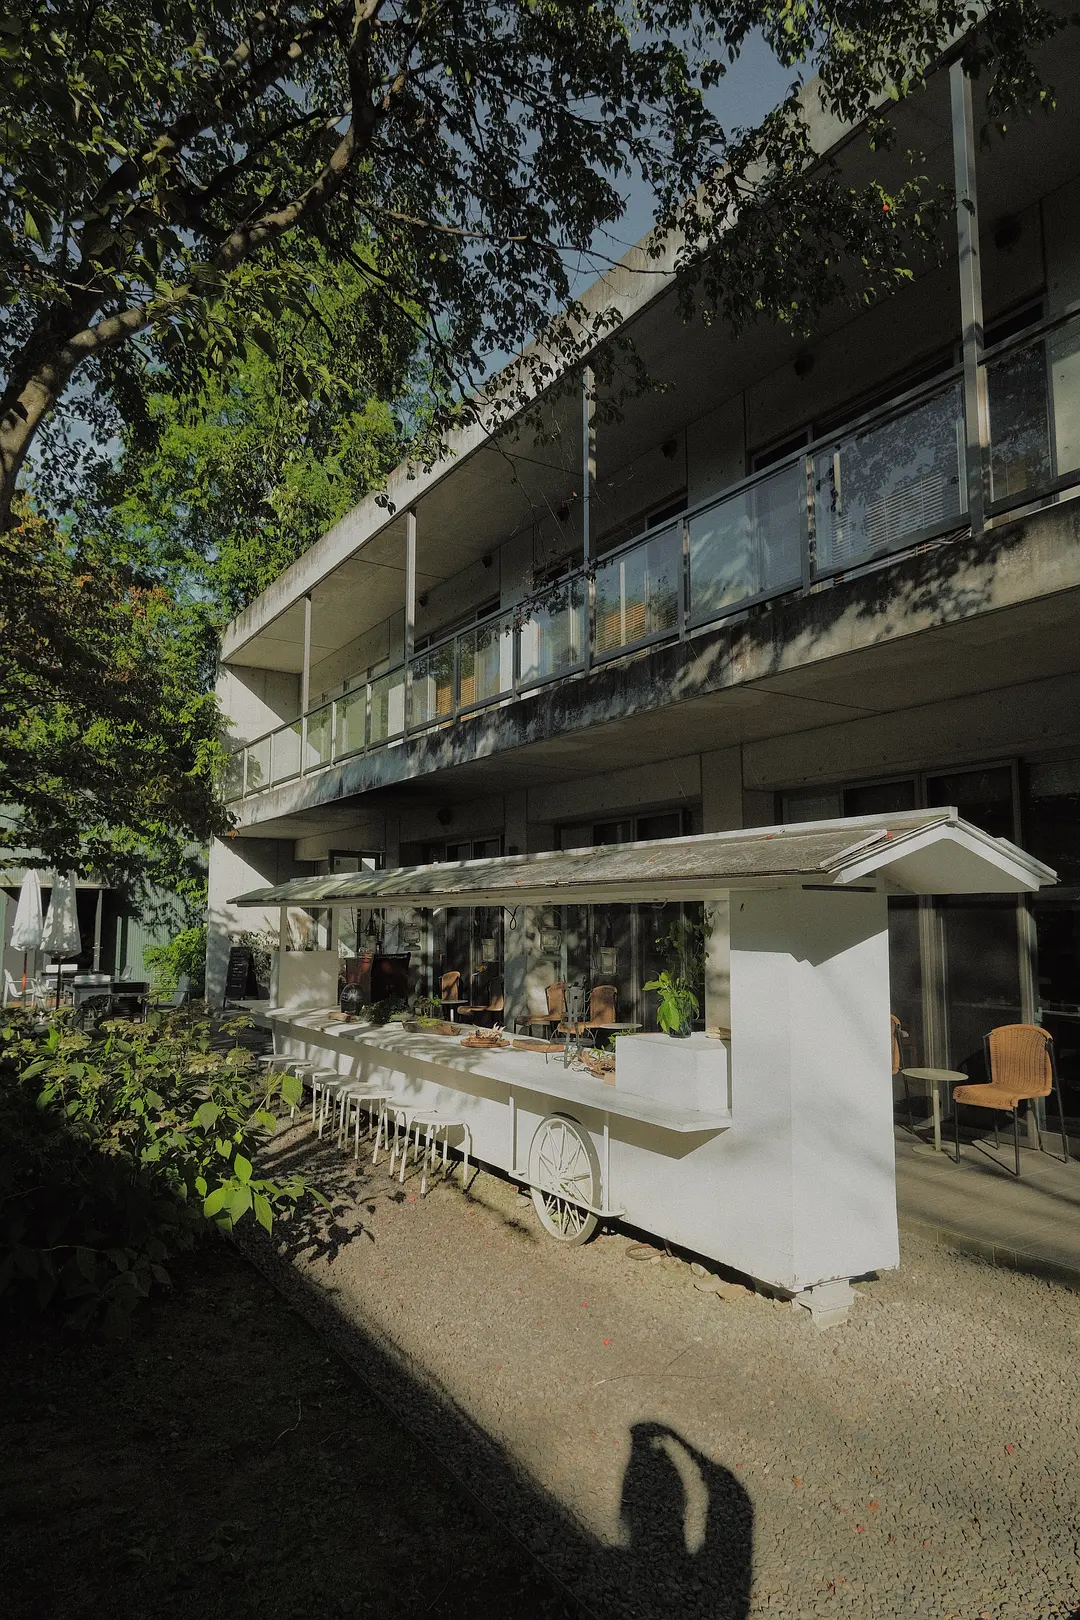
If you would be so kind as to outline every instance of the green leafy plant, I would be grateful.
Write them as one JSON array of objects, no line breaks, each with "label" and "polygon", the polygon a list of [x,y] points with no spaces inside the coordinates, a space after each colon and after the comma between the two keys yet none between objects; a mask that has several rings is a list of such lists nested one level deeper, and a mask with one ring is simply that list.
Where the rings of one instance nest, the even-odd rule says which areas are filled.
[{"label": "green leafy plant", "polygon": [[376,1001],[372,1001],[366,1009],[366,1015],[371,1022],[380,1026],[408,1014],[408,1006],[406,1001],[399,997],[387,997]]},{"label": "green leafy plant", "polygon": [[418,1020],[441,1021],[442,1017],[441,1005],[435,998],[427,996],[419,995],[414,998],[413,1005],[413,1013]]},{"label": "green leafy plant", "polygon": [[168,1284],[165,1261],[217,1228],[228,1230],[250,1215],[269,1232],[276,1217],[291,1209],[308,1193],[326,1203],[298,1174],[277,1180],[258,1171],[258,1151],[277,1130],[277,1108],[301,1101],[301,1084],[291,1076],[261,1074],[251,1054],[238,1044],[222,1051],[207,1021],[174,1013],[139,1024],[112,1019],[93,1035],[74,1029],[64,1015],[52,1019],[44,1031],[24,1012],[7,1008],[0,1025],[0,1294],[10,1310],[30,1301],[60,1310],[67,1325],[80,1328],[100,1319],[109,1331],[123,1331],[133,1310],[155,1284]]},{"label": "green leafy plant", "polygon": [[644,989],[648,991],[658,991],[660,999],[657,1014],[657,1022],[660,1029],[671,1036],[681,1037],[690,1035],[692,1021],[699,1009],[699,1000],[690,984],[685,978],[662,971],[657,978],[645,984]]},{"label": "green leafy plant", "polygon": [[184,929],[166,944],[147,947],[143,955],[144,964],[151,974],[155,991],[163,995],[171,995],[177,988],[181,978],[187,978],[191,997],[201,997],[205,986],[207,927],[204,923]]}]

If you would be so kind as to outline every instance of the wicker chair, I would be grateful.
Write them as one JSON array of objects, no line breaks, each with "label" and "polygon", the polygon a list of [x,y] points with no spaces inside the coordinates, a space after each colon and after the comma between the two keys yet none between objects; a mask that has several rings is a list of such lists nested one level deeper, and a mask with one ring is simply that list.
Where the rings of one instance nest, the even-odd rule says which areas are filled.
[{"label": "wicker chair", "polygon": [[462,974],[456,970],[448,970],[441,975],[440,984],[440,1001],[454,1003],[461,1002],[465,999],[462,994]]},{"label": "wicker chair", "polygon": [[916,1134],[915,1129],[909,1080],[905,1072],[905,1063],[902,1042],[908,1038],[900,1019],[894,1014],[890,1014],[892,1065],[892,1074],[894,1081],[898,1074],[902,1080],[909,1130],[912,1135]]},{"label": "wicker chair", "polygon": [[519,1022],[527,1028],[537,1024],[547,1026],[549,1034],[551,1028],[560,1024],[565,1015],[565,999],[566,985],[565,981],[556,981],[545,986],[545,994],[547,1009],[546,1014],[542,1015],[530,1013],[529,1016]]},{"label": "wicker chair", "polygon": [[588,1022],[591,1028],[601,1027],[615,1023],[616,1017],[617,987],[610,985],[599,985],[592,989],[589,1002]]},{"label": "wicker chair", "polygon": [[1019,1104],[1056,1093],[1064,1160],[1068,1161],[1068,1147],[1060,1085],[1057,1074],[1052,1036],[1039,1025],[1012,1024],[996,1027],[983,1039],[990,1082],[955,1086],[953,1092],[956,1163],[960,1158],[959,1104],[993,1110],[994,1116],[995,1146],[1000,1146],[997,1119],[998,1111],[1012,1112],[1016,1179],[1020,1178],[1020,1155],[1018,1121]]}]

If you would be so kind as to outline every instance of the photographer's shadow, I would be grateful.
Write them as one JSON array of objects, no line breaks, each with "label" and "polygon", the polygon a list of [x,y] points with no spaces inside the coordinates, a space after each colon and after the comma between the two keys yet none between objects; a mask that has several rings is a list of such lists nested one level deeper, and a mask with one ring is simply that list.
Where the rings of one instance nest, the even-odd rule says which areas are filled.
[{"label": "photographer's shadow", "polygon": [[644,1421],[631,1426],[631,1454],[623,1478],[620,1514],[629,1547],[618,1556],[633,1563],[635,1595],[650,1604],[645,1613],[707,1615],[713,1620],[744,1620],[749,1613],[752,1579],[753,1509],[746,1489],[728,1469],[716,1463],[663,1423]]}]

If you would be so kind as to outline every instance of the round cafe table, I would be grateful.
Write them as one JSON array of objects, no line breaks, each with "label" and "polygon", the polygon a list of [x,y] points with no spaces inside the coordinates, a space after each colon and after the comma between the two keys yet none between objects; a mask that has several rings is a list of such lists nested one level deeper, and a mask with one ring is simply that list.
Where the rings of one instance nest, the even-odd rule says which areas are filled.
[{"label": "round cafe table", "polygon": [[945,1085],[951,1086],[962,1083],[969,1083],[970,1077],[965,1073],[941,1068],[925,1067],[914,1067],[901,1070],[905,1077],[925,1082],[929,1085],[932,1100],[933,1142],[934,1150],[940,1152],[942,1148],[941,1137],[942,1112],[941,1107],[941,1087]]}]

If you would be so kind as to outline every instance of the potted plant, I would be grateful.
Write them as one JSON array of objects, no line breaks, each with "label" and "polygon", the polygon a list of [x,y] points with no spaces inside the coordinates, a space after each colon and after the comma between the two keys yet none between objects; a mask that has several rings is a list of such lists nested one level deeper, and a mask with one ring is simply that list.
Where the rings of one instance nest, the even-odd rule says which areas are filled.
[{"label": "potted plant", "polygon": [[680,975],[662,971],[655,980],[648,982],[643,988],[648,991],[658,991],[660,998],[657,1013],[658,1027],[673,1038],[688,1038],[692,1032],[692,1020],[699,1008],[699,1001],[688,980]]}]

